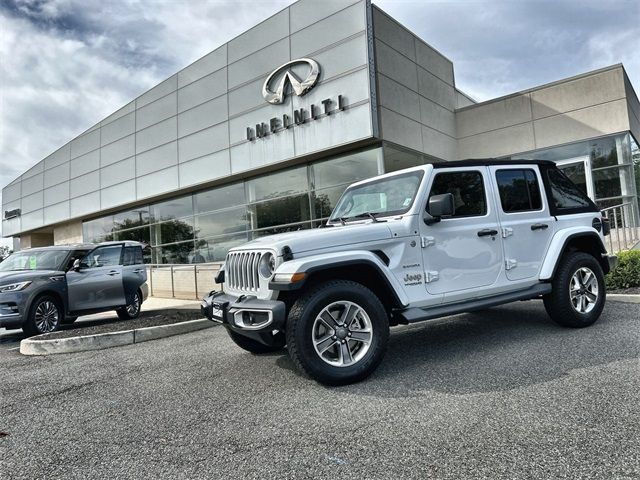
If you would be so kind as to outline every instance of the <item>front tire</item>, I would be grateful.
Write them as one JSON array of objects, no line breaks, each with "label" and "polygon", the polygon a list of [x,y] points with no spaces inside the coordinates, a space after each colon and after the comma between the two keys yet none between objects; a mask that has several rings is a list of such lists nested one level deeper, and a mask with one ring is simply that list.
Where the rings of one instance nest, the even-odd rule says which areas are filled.
[{"label": "front tire", "polygon": [[552,282],[552,292],[543,297],[545,308],[550,317],[557,323],[565,327],[580,328],[590,326],[598,320],[604,307],[606,296],[604,274],[599,263],[592,255],[582,252],[572,252],[563,257]]},{"label": "front tire", "polygon": [[321,284],[312,288],[294,303],[288,315],[286,334],[288,351],[295,365],[309,376],[321,383],[329,385],[343,385],[358,382],[369,376],[380,363],[385,353],[389,335],[389,325],[387,313],[383,305],[373,292],[357,282],[339,280]]},{"label": "front tire", "polygon": [[44,295],[37,298],[31,306],[27,321],[23,327],[23,331],[28,335],[38,335],[52,332],[59,329],[63,315],[62,309],[59,302],[55,297],[48,295]]},{"label": "front tire", "polygon": [[116,310],[118,317],[123,320],[128,320],[138,318],[140,314],[141,306],[142,301],[140,293],[138,290],[135,294],[133,299],[131,303],[120,309]]}]

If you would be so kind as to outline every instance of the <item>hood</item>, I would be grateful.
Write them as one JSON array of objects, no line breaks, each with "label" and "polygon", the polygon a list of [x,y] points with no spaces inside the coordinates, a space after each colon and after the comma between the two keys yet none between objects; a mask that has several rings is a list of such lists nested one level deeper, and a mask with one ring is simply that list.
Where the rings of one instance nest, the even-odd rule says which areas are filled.
[{"label": "hood", "polygon": [[357,223],[331,227],[297,231],[263,237],[254,240],[232,250],[266,249],[271,248],[280,253],[283,246],[288,246],[294,255],[299,253],[344,245],[352,245],[360,243],[371,242],[392,238],[392,233],[387,222],[375,223],[368,221],[364,223]]},{"label": "hood", "polygon": [[4,271],[0,272],[0,285],[4,285],[37,279],[40,278],[57,274],[64,274],[64,272],[52,270],[27,270],[23,271],[19,270],[13,271]]}]

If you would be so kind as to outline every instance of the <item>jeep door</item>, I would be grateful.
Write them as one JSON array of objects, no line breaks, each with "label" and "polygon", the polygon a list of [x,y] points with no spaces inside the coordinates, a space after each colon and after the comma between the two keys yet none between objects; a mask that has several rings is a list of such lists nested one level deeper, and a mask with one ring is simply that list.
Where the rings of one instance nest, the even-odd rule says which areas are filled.
[{"label": "jeep door", "polygon": [[428,198],[434,195],[450,193],[454,196],[455,211],[454,215],[431,225],[426,225],[421,221],[421,233],[423,237],[423,259],[425,267],[425,281],[427,291],[432,294],[445,294],[445,302],[451,292],[467,292],[471,289],[489,286],[495,283],[502,269],[503,255],[497,213],[494,205],[491,185],[487,167],[470,167],[463,170],[459,168],[436,168],[430,181],[429,193],[425,207],[428,208]]},{"label": "jeep door", "polygon": [[81,260],[81,265],[78,271],[70,270],[66,275],[67,279],[69,303],[69,310],[74,312],[88,310],[108,309],[114,307],[126,305],[123,283],[122,266],[121,264],[123,245],[104,245],[93,250]]},{"label": "jeep door", "polygon": [[498,206],[505,257],[506,277],[512,281],[537,278],[547,249],[553,235],[555,222],[549,211],[549,206],[543,193],[541,176],[537,165],[511,165],[503,167],[494,165],[490,168],[492,179],[499,197]]},{"label": "jeep door", "polygon": [[127,305],[133,301],[133,297],[140,287],[147,279],[146,268],[144,264],[142,249],[140,246],[125,246],[123,253],[123,267],[122,265],[124,291]]}]

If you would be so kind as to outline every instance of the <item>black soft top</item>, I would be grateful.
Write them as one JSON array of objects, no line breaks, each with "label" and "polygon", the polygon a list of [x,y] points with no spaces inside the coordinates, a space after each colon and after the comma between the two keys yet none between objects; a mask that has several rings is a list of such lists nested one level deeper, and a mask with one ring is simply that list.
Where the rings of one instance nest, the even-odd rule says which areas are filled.
[{"label": "black soft top", "polygon": [[495,166],[524,165],[537,165],[549,167],[555,167],[556,164],[552,161],[546,160],[509,160],[488,158],[490,159],[471,159],[440,162],[432,164],[434,169],[443,168],[468,167],[483,166]]}]

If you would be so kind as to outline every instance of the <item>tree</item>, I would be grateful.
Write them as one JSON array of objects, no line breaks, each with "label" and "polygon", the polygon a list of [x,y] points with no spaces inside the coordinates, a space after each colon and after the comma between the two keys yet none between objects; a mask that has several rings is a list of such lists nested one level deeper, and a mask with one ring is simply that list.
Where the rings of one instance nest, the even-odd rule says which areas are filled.
[{"label": "tree", "polygon": [[8,246],[0,246],[0,262],[2,261],[8,256],[13,253],[13,250]]}]

